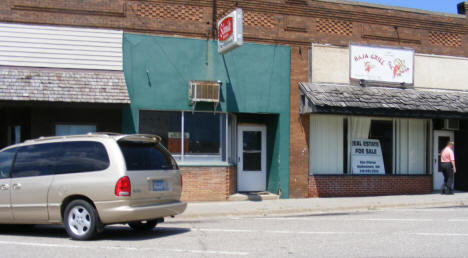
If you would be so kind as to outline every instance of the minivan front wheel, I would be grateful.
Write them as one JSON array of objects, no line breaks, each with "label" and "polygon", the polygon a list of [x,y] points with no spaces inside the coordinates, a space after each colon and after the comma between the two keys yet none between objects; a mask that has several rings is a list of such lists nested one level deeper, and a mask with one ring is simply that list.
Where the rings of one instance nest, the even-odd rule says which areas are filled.
[{"label": "minivan front wheel", "polygon": [[64,225],[67,232],[70,237],[77,240],[87,240],[92,238],[97,235],[98,229],[99,219],[96,211],[94,207],[86,201],[82,200],[74,200],[68,204],[65,210],[64,215]]}]

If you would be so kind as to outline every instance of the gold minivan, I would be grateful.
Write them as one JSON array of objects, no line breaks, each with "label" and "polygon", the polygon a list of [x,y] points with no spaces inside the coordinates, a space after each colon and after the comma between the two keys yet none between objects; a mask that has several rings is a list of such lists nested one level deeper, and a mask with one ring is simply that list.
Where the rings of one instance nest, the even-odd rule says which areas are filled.
[{"label": "gold minivan", "polygon": [[126,223],[135,230],[151,230],[160,222],[164,221],[164,217],[180,214],[186,209],[186,203],[180,201],[182,186],[182,179],[175,160],[160,143],[160,137],[153,135],[131,135],[104,133],[40,138],[7,147],[0,151],[0,224],[58,224],[63,223],[67,232],[71,238],[81,240],[91,239],[104,230],[104,226],[109,224]]}]

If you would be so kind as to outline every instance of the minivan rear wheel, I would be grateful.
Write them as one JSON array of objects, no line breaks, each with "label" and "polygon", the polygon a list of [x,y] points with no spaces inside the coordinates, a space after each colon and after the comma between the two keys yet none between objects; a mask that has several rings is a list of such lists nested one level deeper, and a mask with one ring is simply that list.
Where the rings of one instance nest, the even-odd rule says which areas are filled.
[{"label": "minivan rear wheel", "polygon": [[100,222],[95,209],[89,202],[82,200],[74,200],[68,204],[65,210],[64,215],[64,225],[66,230],[68,234],[72,239],[81,240],[87,240],[91,239],[97,235],[98,231],[98,226]]},{"label": "minivan rear wheel", "polygon": [[147,221],[132,222],[127,224],[134,230],[139,231],[147,231],[151,230],[156,226],[158,221],[156,220],[149,220]]}]

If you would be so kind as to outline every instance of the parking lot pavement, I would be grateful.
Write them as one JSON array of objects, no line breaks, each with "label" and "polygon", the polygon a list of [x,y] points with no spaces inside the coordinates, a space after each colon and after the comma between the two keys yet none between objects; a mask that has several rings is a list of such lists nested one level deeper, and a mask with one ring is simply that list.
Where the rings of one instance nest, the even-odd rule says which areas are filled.
[{"label": "parking lot pavement", "polygon": [[71,241],[61,226],[37,226],[33,228],[4,227],[0,232],[0,243],[1,257],[260,257],[282,257],[286,256],[297,257],[465,257],[468,252],[468,207],[461,206],[451,207],[411,208],[388,208],[363,211],[302,213],[298,215],[230,217],[205,220],[169,219],[150,232],[142,233],[132,231],[124,225],[108,226],[98,240],[90,241]]}]

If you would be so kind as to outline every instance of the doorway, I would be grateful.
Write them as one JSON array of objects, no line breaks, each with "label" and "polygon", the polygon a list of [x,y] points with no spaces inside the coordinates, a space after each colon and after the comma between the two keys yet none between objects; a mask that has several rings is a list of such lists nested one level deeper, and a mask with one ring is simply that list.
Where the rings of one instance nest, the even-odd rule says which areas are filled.
[{"label": "doorway", "polygon": [[238,135],[237,139],[238,143],[237,154],[238,158],[237,173],[237,188],[239,192],[260,191],[266,191],[266,181],[267,171],[266,166],[267,146],[266,142],[267,136],[266,137],[267,130],[265,125],[252,125],[238,125]]},{"label": "doorway", "polygon": [[433,190],[440,190],[442,185],[444,181],[443,173],[441,172],[440,159],[440,153],[445,147],[448,141],[454,141],[454,132],[452,131],[434,131],[434,145],[433,152],[434,150],[433,157],[434,161],[433,178]]}]

